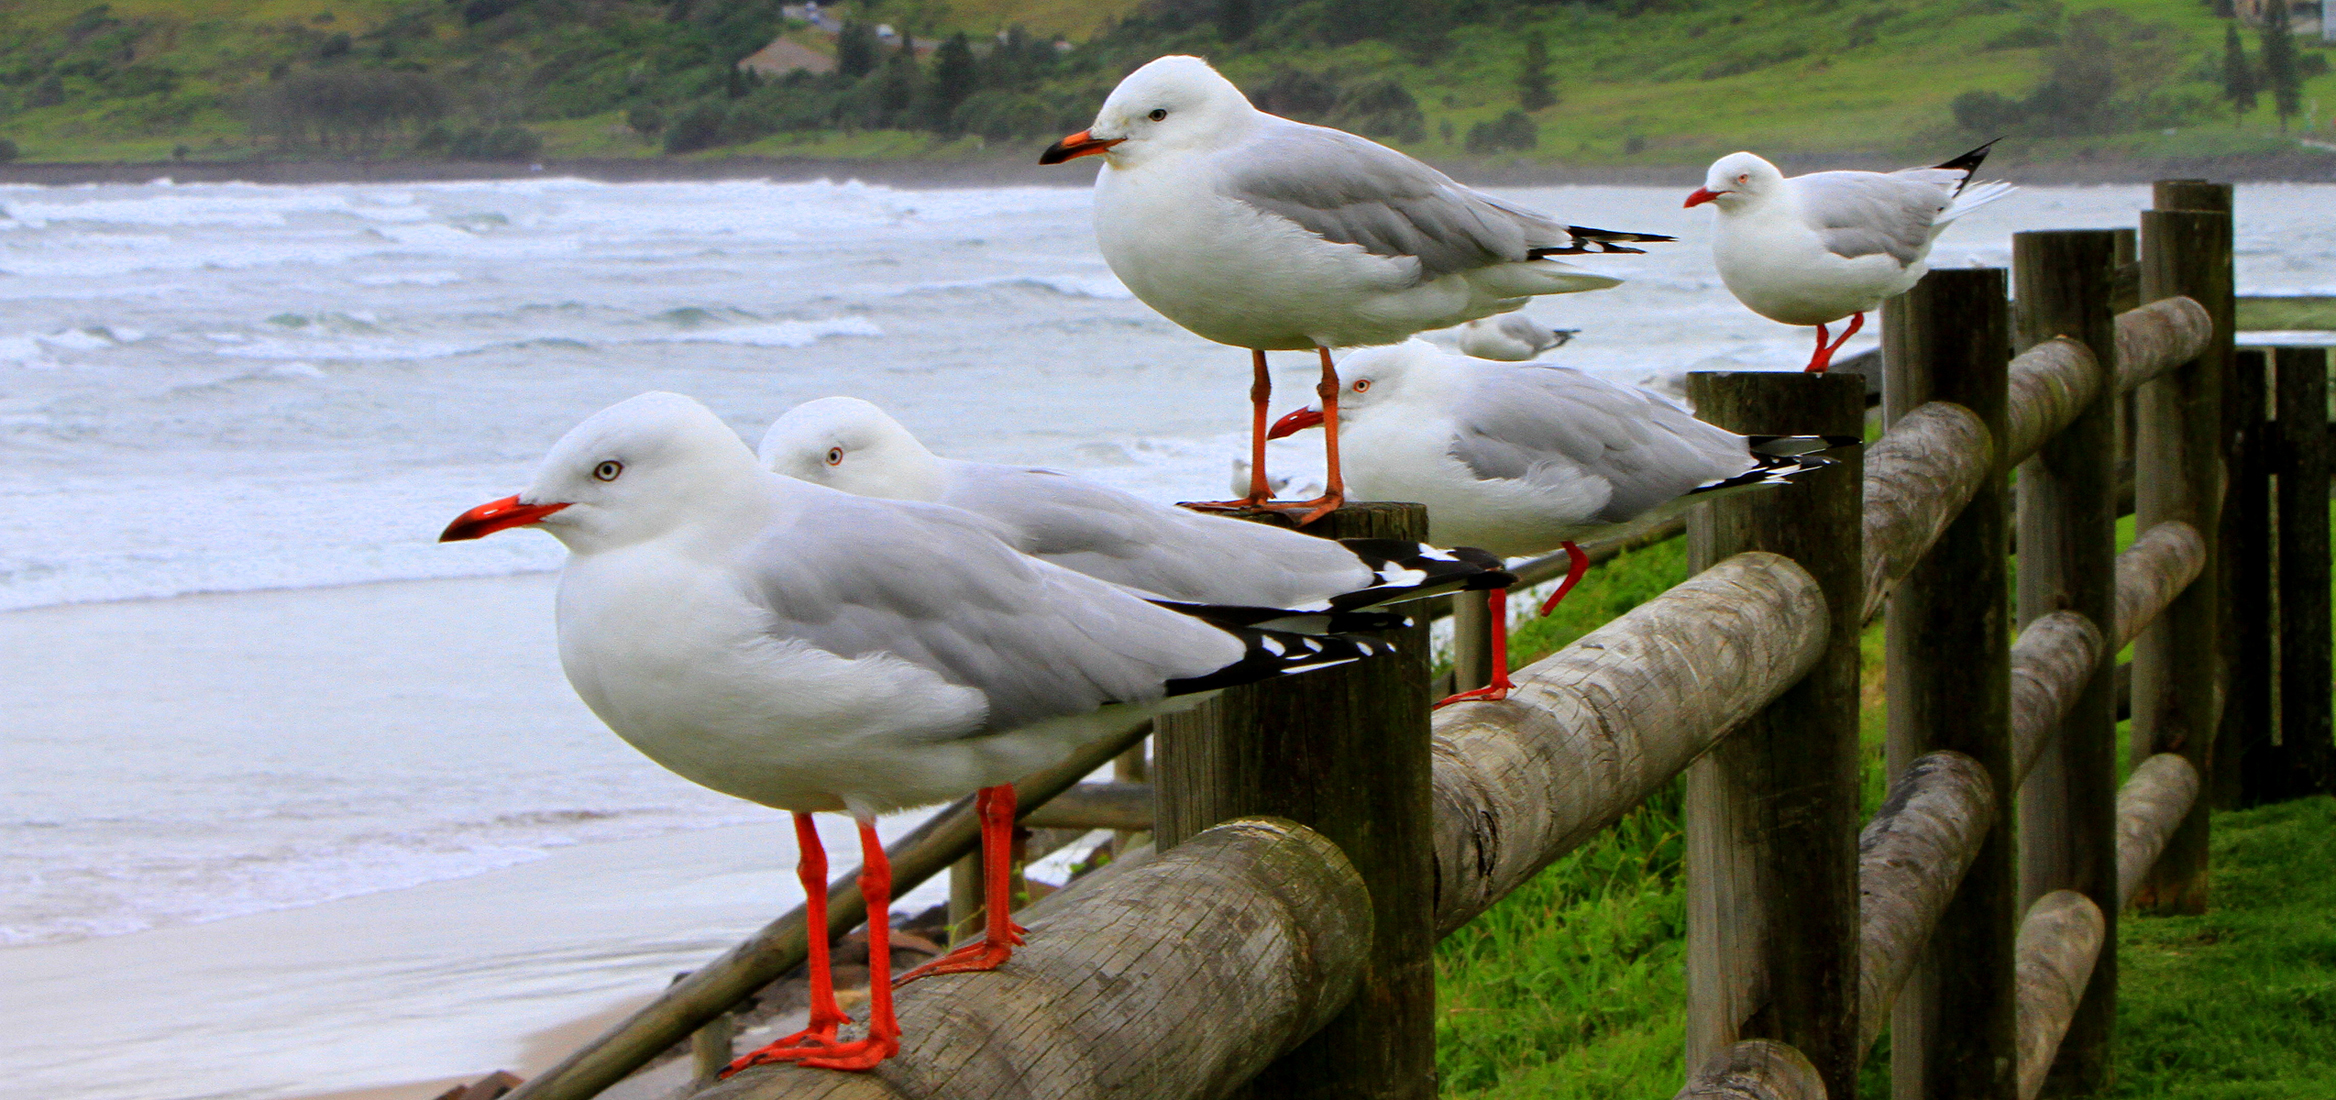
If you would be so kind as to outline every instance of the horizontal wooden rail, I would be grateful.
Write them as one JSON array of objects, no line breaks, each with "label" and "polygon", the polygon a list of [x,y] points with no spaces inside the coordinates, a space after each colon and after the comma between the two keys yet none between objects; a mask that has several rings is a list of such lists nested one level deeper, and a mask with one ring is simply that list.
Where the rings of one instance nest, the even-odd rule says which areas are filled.
[{"label": "horizontal wooden rail", "polygon": [[2098,664],[2105,640],[2092,622],[2071,610],[2041,616],[2022,631],[2011,653],[2013,751],[2012,758],[2014,787],[2025,780]]},{"label": "horizontal wooden rail", "polygon": [[2100,391],[2102,380],[2097,360],[2086,346],[2064,336],[2039,343],[2012,359],[2009,371],[2008,427],[2004,444],[2008,466],[2015,466],[2032,456],[2049,439],[2072,422]]},{"label": "horizontal wooden rail", "polygon": [[[2020,1096],[2033,1098],[2041,1087],[2062,1036],[2082,996],[2102,944],[2105,922],[2099,908],[2083,896],[2064,890],[2044,895],[2031,909],[2020,933],[2018,989]],[[2198,796],[2201,782],[2193,764],[2177,753],[2159,753],[2140,764],[2119,791],[2117,801],[2117,882],[2119,908],[2128,904]]]},{"label": "horizontal wooden rail", "polygon": [[2037,899],[2021,924],[2017,950],[2017,1078],[2020,1098],[2028,1100],[2039,1093],[2061,1041],[2081,999],[2102,943],[2106,921],[2092,900],[2072,890],[2055,890]]},{"label": "horizontal wooden rail", "polygon": [[2117,317],[2118,391],[2126,394],[2158,376],[2197,357],[2207,349],[2214,336],[2213,320],[2207,308],[2189,297],[2171,297],[2122,313]]},{"label": "horizontal wooden rail", "polygon": [[1866,452],[1863,483],[1863,572],[1865,585],[1862,621],[1869,621],[1883,610],[1888,592],[1922,559],[1949,523],[1960,513],[1992,470],[1993,442],[1983,421],[1964,406],[1933,400],[1900,417]]},{"label": "horizontal wooden rail", "polygon": [[2117,556],[2116,568],[2117,600],[2115,631],[2115,649],[2131,643],[2199,574],[2205,562],[2205,541],[2191,525],[2174,520],[2154,525]]},{"label": "horizontal wooden rail", "polygon": [[1028,828],[1102,829],[1144,831],[1152,828],[1154,813],[1152,788],[1149,783],[1076,783],[1049,800],[1020,815],[1020,823]]},{"label": "horizontal wooden rail", "polygon": [[1859,837],[1860,941],[1859,1005],[1860,1050],[1868,1049],[1891,1018],[1891,1005],[1918,961],[1924,945],[1976,855],[1996,814],[1996,798],[1984,768],[1969,756],[1954,752],[1932,752],[1913,761]]},{"label": "horizontal wooden rail", "polygon": [[1818,1070],[1797,1050],[1788,1044],[1766,1039],[1750,1039],[1718,1050],[1675,1096],[1673,1100],[1824,1100],[1827,1094]]},{"label": "horizontal wooden rail", "polygon": [[1824,601],[1812,577],[1792,561],[1769,553],[1745,553],[1728,559],[1513,675],[1516,686],[1504,702],[1456,704],[1435,716],[1436,914],[1439,935],[1461,926],[1546,866],[1634,808],[1741,721],[1802,677],[1818,658],[1828,627]]},{"label": "horizontal wooden rail", "polygon": [[1317,1030],[1344,1005],[1358,984],[1371,940],[1370,901],[1360,877],[1335,844],[1293,822],[1247,817],[1203,831],[1176,848],[1034,921],[1011,965],[991,973],[939,976],[903,986],[896,993],[903,1048],[879,1073],[842,1073],[781,1065],[750,1070],[693,1094],[706,1100],[774,1100],[779,1097],[885,1100],[1022,1097],[1170,1100],[1223,1095]]},{"label": "horizontal wooden rail", "polygon": [[[650,1003],[515,1090],[506,1100],[587,1100],[647,1063],[766,984],[803,964],[808,952],[805,911],[800,904],[707,965],[668,986]],[[976,848],[979,829],[970,797],[954,803],[887,847],[895,896],[901,896]],[[1056,767],[1014,784],[1021,818],[1149,735],[1149,723],[1122,737],[1091,745]],[[837,936],[864,922],[867,914],[854,869],[830,885],[829,936]]]},{"label": "horizontal wooden rail", "polygon": [[2139,765],[2120,789],[2117,802],[2118,844],[2117,848],[2119,903],[2126,906],[2157,860],[2173,832],[2199,796],[2200,778],[2194,765],[2178,753],[2158,753]]}]

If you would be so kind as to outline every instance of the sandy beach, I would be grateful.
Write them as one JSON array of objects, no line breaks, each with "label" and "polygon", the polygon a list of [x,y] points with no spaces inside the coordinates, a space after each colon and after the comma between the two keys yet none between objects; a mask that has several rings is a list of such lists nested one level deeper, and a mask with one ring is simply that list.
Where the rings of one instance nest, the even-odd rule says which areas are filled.
[{"label": "sandy beach", "polygon": [[[549,847],[489,872],[225,919],[1,949],[0,1072],[16,1095],[96,1100],[361,1095],[370,1100],[421,1100],[497,1069],[536,1072],[665,985],[799,902],[791,830],[780,815],[737,803],[744,824]],[[391,738],[418,720],[453,724],[448,741],[566,740],[694,796],[695,789],[637,758],[584,711],[559,675],[551,639],[551,575],[533,574],[53,607],[0,614],[0,678],[25,687],[0,704],[0,722],[12,729],[149,729],[157,756],[205,742],[205,722],[326,730],[359,740]],[[912,911],[946,896],[938,880],[902,905]],[[848,821],[835,819],[829,844],[850,852]],[[906,815],[886,822],[888,836],[915,824]],[[136,690],[87,691],[101,683],[138,685]],[[364,767],[365,750],[350,748],[351,767]]]}]

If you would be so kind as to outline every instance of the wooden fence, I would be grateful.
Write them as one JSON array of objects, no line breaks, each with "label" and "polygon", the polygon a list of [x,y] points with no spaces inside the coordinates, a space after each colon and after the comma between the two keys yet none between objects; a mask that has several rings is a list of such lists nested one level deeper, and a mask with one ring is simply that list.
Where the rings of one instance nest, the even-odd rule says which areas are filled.
[{"label": "wooden fence", "polygon": [[[2210,900],[2205,790],[2229,805],[2325,783],[2330,749],[2327,370],[2322,352],[2233,353],[2230,187],[2169,180],[2139,231],[2019,233],[2013,269],[1939,270],[1884,311],[1884,431],[1860,453],[1792,487],[1702,505],[1687,524],[1693,577],[1518,673],[1510,699],[1428,713],[1421,627],[1403,655],[1228,694],[1159,725],[1147,816],[1138,785],[1074,786],[1149,730],[1017,785],[1025,822],[1156,830],[1160,849],[1140,848],[1025,911],[1029,943],[998,973],[928,978],[898,991],[902,1053],[868,1075],[771,1066],[695,1086],[695,1098],[1216,1097],[1244,1086],[1257,1095],[1425,1098],[1434,1095],[1432,945],[1682,775],[1688,777],[1689,1097],[1843,1097],[1886,1022],[1896,1096],[2024,1097],[2100,1087],[2111,1074],[2116,918],[2131,900],[2160,911],[2198,911]],[[518,1100],[585,1100],[695,1033],[704,1068],[728,1057],[722,1013],[806,957],[801,910],[781,918],[514,1094]],[[1699,414],[1742,431],[1855,433],[1866,416],[1863,383],[1848,375],[1737,373],[1692,378]],[[1858,635],[1886,613],[1889,793],[1878,814],[1859,823]],[[891,847],[897,891],[942,871],[974,848],[971,806],[959,803]],[[1459,601],[1456,686],[1481,682],[1490,628],[1478,602]],[[1414,505],[1343,510],[1335,533],[1419,534],[1425,517]],[[2131,451],[2136,539],[2118,553],[2120,437]],[[830,936],[865,919],[852,874],[834,883]],[[2119,710],[2131,711],[2131,775],[2117,785]]]}]

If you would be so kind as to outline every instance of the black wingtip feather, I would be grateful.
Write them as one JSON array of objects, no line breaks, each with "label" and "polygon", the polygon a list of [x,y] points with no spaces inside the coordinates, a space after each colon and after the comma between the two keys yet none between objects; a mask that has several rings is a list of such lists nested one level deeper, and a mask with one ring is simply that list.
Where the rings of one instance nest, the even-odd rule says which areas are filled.
[{"label": "black wingtip feather", "polygon": [[1643,254],[1645,250],[1625,246],[1623,242],[1640,243],[1658,243],[1676,241],[1674,236],[1626,231],[1615,231],[1583,226],[1566,226],[1568,233],[1575,239],[1572,244],[1562,247],[1533,248],[1528,251],[1528,260],[1560,255],[1597,254],[1617,253],[1626,254]]},{"label": "black wingtip feather", "polygon": [[1993,145],[2003,139],[1999,136],[1975,148],[1933,167],[1946,170],[1957,170],[1965,173],[1964,179],[1956,188],[1957,194],[1968,185],[1988,154]]},{"label": "black wingtip feather", "polygon": [[1394,654],[1394,646],[1374,638],[1346,634],[1310,635],[1227,625],[1223,627],[1246,643],[1243,658],[1206,675],[1167,681],[1166,692],[1172,697],[1257,682],[1277,676],[1303,673],[1376,656]]},{"label": "black wingtip feather", "polygon": [[1460,591],[1511,587],[1516,580],[1499,557],[1472,547],[1442,549],[1407,539],[1339,539],[1340,544],[1355,554],[1375,575],[1372,586],[1332,598],[1331,607],[1342,611]]}]

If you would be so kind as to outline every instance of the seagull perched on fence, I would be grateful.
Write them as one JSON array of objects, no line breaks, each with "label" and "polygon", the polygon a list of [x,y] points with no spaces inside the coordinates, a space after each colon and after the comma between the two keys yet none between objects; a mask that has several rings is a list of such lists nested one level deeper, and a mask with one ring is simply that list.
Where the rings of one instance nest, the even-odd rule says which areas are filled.
[{"label": "seagull perched on fence", "polygon": [[[1712,164],[1704,185],[1686,198],[1686,208],[1709,203],[1718,211],[1713,256],[1725,286],[1752,311],[1787,325],[1816,325],[1816,349],[1805,370],[1824,371],[1836,351],[1862,327],[1864,312],[1911,288],[1928,270],[1926,259],[1934,240],[1951,221],[2014,190],[2009,183],[1990,182],[1971,189],[1971,181],[1993,141],[1941,164],[1892,172],[1831,171],[1786,178],[1771,162],[1749,152],[1731,153]],[[1846,317],[1851,321],[1838,340],[1828,344],[1827,325]]]},{"label": "seagull perched on fence", "polygon": [[[1416,501],[1428,506],[1431,540],[1465,542],[1511,558],[1562,548],[1569,554],[1570,571],[1542,608],[1546,614],[1577,584],[1589,564],[1576,539],[1644,530],[1713,492],[1784,483],[1796,475],[1834,463],[1812,452],[1857,440],[1802,436],[1743,436],[1703,422],[1664,399],[1569,368],[1489,362],[1446,352],[1421,339],[1352,355],[1344,368],[1349,468],[1358,499]],[[1493,684],[1443,700],[1503,699],[1507,692],[1505,591],[1493,590]],[[1271,430],[1276,438],[1323,423],[1318,406],[1285,415]]]},{"label": "seagull perched on fence", "polygon": [[778,473],[863,496],[932,502],[972,512],[1003,525],[1016,550],[1173,604],[1315,612],[1340,611],[1514,583],[1497,558],[1478,550],[1446,551],[1413,542],[1385,539],[1327,540],[1282,528],[1160,505],[1054,469],[941,459],[877,406],[853,397],[829,397],[801,404],[775,420],[757,448],[762,463]]},{"label": "seagull perched on fence", "polygon": [[1221,507],[1261,507],[1271,497],[1263,462],[1270,386],[1266,350],[1313,350],[1320,356],[1319,397],[1326,403],[1326,495],[1299,506],[1309,520],[1336,507],[1344,492],[1337,440],[1338,383],[1329,348],[1393,343],[1419,333],[1518,308],[1535,295],[1602,289],[1620,280],[1574,268],[1552,257],[1597,252],[1638,252],[1627,245],[1672,237],[1572,226],[1470,189],[1405,154],[1352,134],[1258,111],[1236,87],[1197,56],[1166,56],[1135,70],[1108,95],[1092,126],[1047,148],[1041,164],[1101,154],[1093,216],[1101,249],[1112,270],[1139,299],[1205,339],[1251,350],[1253,422],[1251,494]]},{"label": "seagull perched on fence", "polygon": [[[873,823],[879,813],[952,799],[977,788],[988,866],[1006,868],[1016,779],[1060,762],[1082,745],[1122,734],[1154,715],[1188,707],[1220,687],[1347,662],[1389,650],[1373,638],[1301,635],[1228,626],[1162,608],[1122,589],[1014,552],[991,522],[950,507],[861,498],[770,473],[720,419],[687,397],[652,392],[589,417],[555,444],[527,490],[462,513],[441,540],[470,540],[512,527],[539,526],[569,548],[557,599],[561,665],[580,696],[620,736],[666,768],[717,791],[795,813],[810,938],[813,991],[809,1027],[733,1062],[732,1069],[779,1060],[832,1069],[868,1069],[899,1049],[889,979],[889,869]],[[825,858],[809,814],[843,810],[859,822],[870,942],[870,1020],[865,1038],[844,1042],[827,963]],[[994,882],[989,936],[919,972],[993,969],[1019,943]]]},{"label": "seagull perched on fence", "polygon": [[1544,352],[1565,346],[1579,329],[1552,329],[1518,312],[1466,322],[1458,328],[1458,346],[1462,353],[1477,358],[1499,361],[1520,362],[1536,360]]}]

